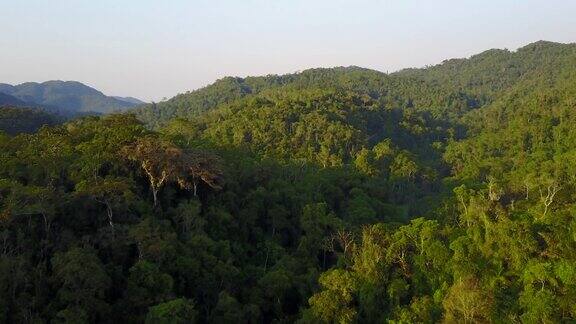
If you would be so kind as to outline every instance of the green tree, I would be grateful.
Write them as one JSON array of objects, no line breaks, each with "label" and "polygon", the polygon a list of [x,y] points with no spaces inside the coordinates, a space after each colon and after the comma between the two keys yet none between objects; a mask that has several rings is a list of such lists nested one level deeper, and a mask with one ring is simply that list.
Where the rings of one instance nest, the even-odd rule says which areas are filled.
[{"label": "green tree", "polygon": [[195,304],[191,301],[183,298],[179,298],[150,307],[145,322],[148,324],[162,324],[177,323],[181,324],[188,323],[195,323],[198,315],[195,309]]}]

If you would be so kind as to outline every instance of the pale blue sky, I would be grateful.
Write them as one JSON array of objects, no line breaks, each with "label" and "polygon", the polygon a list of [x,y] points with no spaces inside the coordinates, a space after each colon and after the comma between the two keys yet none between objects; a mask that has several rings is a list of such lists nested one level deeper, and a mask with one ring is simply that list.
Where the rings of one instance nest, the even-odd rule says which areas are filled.
[{"label": "pale blue sky", "polygon": [[0,82],[15,83],[56,79],[80,81],[97,88],[110,95],[135,96],[145,100],[157,100],[206,85],[221,77],[288,73],[308,68],[356,65],[390,72],[407,67],[419,67],[455,57],[466,57],[489,48],[504,48],[513,49],[540,39],[562,42],[576,42],[576,0],[489,0],[479,1],[457,0],[247,0],[0,0]]}]

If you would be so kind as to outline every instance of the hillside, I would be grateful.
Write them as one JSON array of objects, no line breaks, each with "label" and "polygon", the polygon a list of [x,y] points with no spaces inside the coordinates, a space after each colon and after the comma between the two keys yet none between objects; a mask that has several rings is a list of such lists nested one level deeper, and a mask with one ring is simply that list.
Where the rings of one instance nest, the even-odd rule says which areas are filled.
[{"label": "hillside", "polygon": [[509,89],[521,80],[536,77],[540,73],[547,70],[556,68],[559,64],[569,64],[573,60],[576,49],[575,44],[563,44],[543,41],[539,41],[520,48],[515,51],[492,49],[473,56],[467,59],[455,59],[447,60],[440,64],[422,69],[405,69],[392,75],[415,77],[428,83],[432,83],[459,90],[470,96],[474,96],[479,99],[478,105],[485,105],[498,97],[501,92]]},{"label": "hillside", "polygon": [[280,76],[229,78],[160,103],[140,106],[131,113],[89,116],[27,134],[0,135],[0,318],[0,322],[269,323],[572,323],[576,318],[576,44],[538,42],[513,51],[492,49],[466,59],[452,59],[431,67],[387,74],[356,67],[317,69]]},{"label": "hillside", "polygon": [[16,135],[22,133],[34,133],[43,126],[53,126],[65,121],[66,116],[56,114],[57,110],[50,107],[43,107],[33,104],[27,103],[12,96],[0,92],[0,132],[10,135]]},{"label": "hillside", "polygon": [[19,99],[9,95],[0,92],[0,106],[22,106],[26,105],[26,103]]},{"label": "hillside", "polygon": [[201,89],[176,96],[168,101],[138,107],[134,112],[146,123],[154,127],[165,125],[171,118],[191,118],[213,109],[222,104],[230,103],[244,97],[257,94],[265,90],[278,89],[296,90],[313,88],[318,89],[356,92],[366,95],[391,107],[414,107],[419,110],[430,108],[436,115],[459,114],[474,106],[474,98],[469,98],[457,91],[440,87],[411,77],[392,77],[377,71],[355,67],[340,67],[329,69],[311,69],[299,73],[280,76],[273,75],[262,77],[234,78],[230,77],[219,80],[213,84]]},{"label": "hillside", "polygon": [[140,106],[135,111],[141,120],[154,127],[164,125],[172,118],[191,118],[224,104],[265,90],[278,88],[295,89],[313,88],[360,92],[395,107],[406,106],[413,106],[420,110],[430,111],[436,116],[457,117],[471,109],[480,107],[488,104],[503,91],[507,90],[523,78],[529,78],[548,65],[555,64],[560,60],[569,60],[576,47],[572,44],[562,44],[540,41],[521,48],[514,52],[495,49],[484,52],[467,59],[451,59],[432,67],[417,69],[406,69],[389,75],[377,71],[355,67],[344,67],[329,69],[312,69],[294,74],[240,78],[226,77],[204,88],[178,95],[164,102]]},{"label": "hillside", "polygon": [[6,84],[0,84],[0,92],[10,95],[30,104],[35,104],[41,106],[48,106],[57,108],[63,114],[88,113],[107,113],[123,111],[136,105],[135,103],[107,96],[97,90],[75,81],[48,81],[41,83],[29,82],[14,86]]}]

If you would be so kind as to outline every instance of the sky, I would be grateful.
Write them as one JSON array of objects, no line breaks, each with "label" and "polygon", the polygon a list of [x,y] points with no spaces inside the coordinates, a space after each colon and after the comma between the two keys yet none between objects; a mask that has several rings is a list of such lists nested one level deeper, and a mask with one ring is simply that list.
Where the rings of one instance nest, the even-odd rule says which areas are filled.
[{"label": "sky", "polygon": [[157,101],[207,85],[222,77],[292,73],[310,68],[354,65],[389,72],[409,67],[420,67],[439,63],[445,59],[470,56],[491,48],[506,48],[512,50],[538,40],[546,40],[567,43],[576,42],[576,1],[570,0],[457,0],[153,0],[0,0],[0,83],[18,84],[26,81],[76,80],[96,88],[108,95],[133,96],[148,101]]}]

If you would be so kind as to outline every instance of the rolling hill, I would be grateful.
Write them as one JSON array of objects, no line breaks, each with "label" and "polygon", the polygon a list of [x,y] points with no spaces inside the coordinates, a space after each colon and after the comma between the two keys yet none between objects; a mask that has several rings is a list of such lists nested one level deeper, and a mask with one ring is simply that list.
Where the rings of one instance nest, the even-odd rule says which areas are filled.
[{"label": "rolling hill", "polygon": [[312,69],[293,74],[242,78],[228,77],[221,79],[206,87],[178,95],[164,102],[143,105],[136,107],[134,111],[142,121],[153,127],[163,126],[173,118],[193,118],[217,107],[245,97],[254,96],[263,91],[273,89],[318,89],[359,92],[390,106],[401,107],[413,107],[418,110],[425,110],[441,118],[458,118],[473,109],[485,106],[518,82],[527,78],[537,77],[542,69],[551,68],[572,59],[576,45],[539,41],[523,47],[515,51],[492,49],[465,59],[451,59],[434,66],[416,69],[407,69],[389,74],[358,67],[345,67]]},{"label": "rolling hill", "polygon": [[0,84],[0,92],[16,98],[30,105],[34,105],[48,107],[54,107],[61,113],[67,115],[81,113],[97,113],[102,114],[125,111],[138,104],[129,99],[121,100],[108,96],[97,90],[76,81],[48,81],[43,83],[29,82],[18,85]]}]

